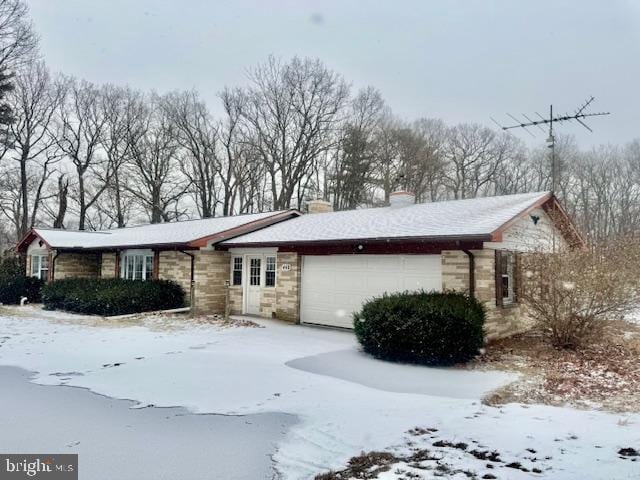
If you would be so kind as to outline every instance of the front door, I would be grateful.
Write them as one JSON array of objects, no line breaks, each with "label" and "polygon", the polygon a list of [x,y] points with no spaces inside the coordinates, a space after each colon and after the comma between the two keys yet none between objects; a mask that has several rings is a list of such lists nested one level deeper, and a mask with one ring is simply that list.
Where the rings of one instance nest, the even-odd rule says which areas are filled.
[{"label": "front door", "polygon": [[262,278],[262,256],[247,256],[247,273],[246,277],[248,281],[245,282],[245,290],[244,294],[245,302],[245,313],[249,314],[260,315],[260,302]]}]

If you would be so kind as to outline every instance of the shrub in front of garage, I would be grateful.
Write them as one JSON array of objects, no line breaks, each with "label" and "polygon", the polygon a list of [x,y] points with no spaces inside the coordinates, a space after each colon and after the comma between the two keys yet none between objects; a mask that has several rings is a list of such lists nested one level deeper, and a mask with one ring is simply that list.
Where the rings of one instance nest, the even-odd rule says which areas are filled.
[{"label": "shrub in front of garage", "polygon": [[431,365],[448,365],[468,361],[477,355],[484,343],[484,332],[485,312],[483,306],[474,298],[460,293],[450,292],[405,292],[384,295],[370,300],[354,316],[354,327],[356,336],[364,351],[380,359],[403,362]]},{"label": "shrub in front of garage", "polygon": [[23,262],[19,257],[11,256],[6,256],[0,260],[0,303],[5,304],[19,304],[22,297],[26,297],[28,301],[32,303],[40,301],[42,287],[44,282],[38,278],[25,275],[25,267]]},{"label": "shrub in front of garage", "polygon": [[74,278],[51,282],[44,286],[42,293],[42,298],[45,309],[54,309],[86,314],[93,314],[106,316],[128,314],[141,312],[179,308],[185,306],[185,293],[181,286],[174,282],[166,280],[135,280],[92,278]]}]

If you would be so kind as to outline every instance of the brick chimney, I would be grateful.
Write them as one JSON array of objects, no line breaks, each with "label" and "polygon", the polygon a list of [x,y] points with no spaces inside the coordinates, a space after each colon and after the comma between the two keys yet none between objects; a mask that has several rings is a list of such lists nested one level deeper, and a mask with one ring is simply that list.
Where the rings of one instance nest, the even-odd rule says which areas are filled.
[{"label": "brick chimney", "polygon": [[390,208],[400,208],[416,204],[415,203],[415,196],[413,193],[406,191],[395,191],[390,194],[389,198]]},{"label": "brick chimney", "polygon": [[313,200],[307,201],[307,212],[310,214],[322,213],[333,212],[333,206],[330,202],[320,199]]}]

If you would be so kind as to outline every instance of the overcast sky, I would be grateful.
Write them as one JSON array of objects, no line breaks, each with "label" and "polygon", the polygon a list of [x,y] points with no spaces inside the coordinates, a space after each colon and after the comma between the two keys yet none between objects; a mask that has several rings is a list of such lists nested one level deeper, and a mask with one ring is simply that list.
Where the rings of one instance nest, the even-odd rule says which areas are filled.
[{"label": "overcast sky", "polygon": [[[28,0],[44,57],[52,69],[97,82],[110,82],[163,92],[167,90],[197,88],[216,112],[218,92],[226,85],[243,84],[246,68],[262,61],[271,53],[286,59],[294,55],[318,57],[331,68],[343,74],[355,89],[367,85],[377,86],[395,113],[405,118],[438,117],[450,122],[477,122],[492,125],[490,117],[512,124],[506,113],[545,113],[550,102],[558,111],[571,111],[590,95],[596,96],[595,110],[610,110],[614,115],[589,121],[595,131],[592,135],[576,125],[561,126],[561,131],[575,135],[581,144],[622,143],[640,136],[640,0],[515,1],[389,0],[298,0]],[[545,136],[538,131],[535,140],[522,131],[517,135],[533,144],[543,144]]]}]

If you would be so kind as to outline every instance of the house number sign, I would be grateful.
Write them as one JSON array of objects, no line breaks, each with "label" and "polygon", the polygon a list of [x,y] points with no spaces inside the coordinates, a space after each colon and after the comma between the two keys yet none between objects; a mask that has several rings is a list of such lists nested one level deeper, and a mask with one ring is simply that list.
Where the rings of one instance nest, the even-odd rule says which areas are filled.
[{"label": "house number sign", "polygon": [[283,263],[281,267],[282,271],[290,271],[291,269],[291,265],[287,263],[284,264]]}]

